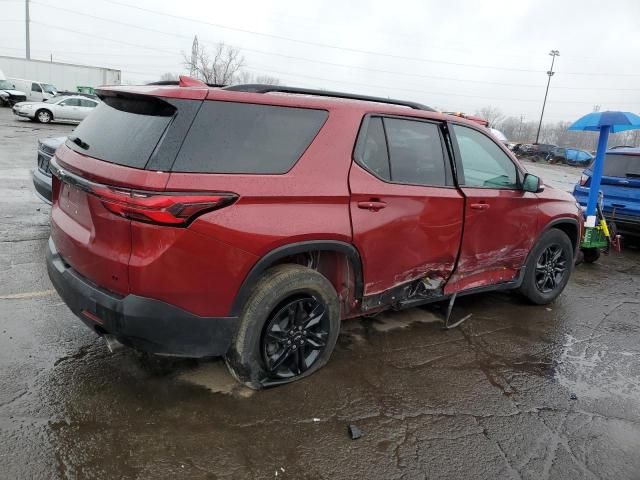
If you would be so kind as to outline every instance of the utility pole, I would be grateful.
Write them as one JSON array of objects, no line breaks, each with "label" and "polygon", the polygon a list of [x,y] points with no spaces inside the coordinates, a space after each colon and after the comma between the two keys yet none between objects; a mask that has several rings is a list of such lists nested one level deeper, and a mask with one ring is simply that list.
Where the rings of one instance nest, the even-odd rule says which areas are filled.
[{"label": "utility pole", "polygon": [[537,131],[535,143],[537,144],[539,140],[540,131],[547,99],[550,83],[551,78],[554,74],[553,67],[554,67],[555,57],[560,55],[560,52],[557,50],[550,50],[549,54],[552,58],[551,68],[547,73],[548,77],[548,81],[545,93],[539,124]]},{"label": "utility pole", "polygon": [[26,45],[26,59],[30,61],[30,27],[29,4],[29,0],[25,0],[25,23]]}]

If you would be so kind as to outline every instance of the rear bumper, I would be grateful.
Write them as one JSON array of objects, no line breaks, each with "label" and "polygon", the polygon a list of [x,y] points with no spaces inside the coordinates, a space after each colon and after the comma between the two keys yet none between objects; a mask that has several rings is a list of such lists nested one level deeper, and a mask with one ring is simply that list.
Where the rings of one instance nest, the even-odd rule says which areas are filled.
[{"label": "rear bumper", "polygon": [[611,213],[605,211],[604,213],[607,220],[615,223],[617,229],[619,233],[624,234],[635,236],[640,236],[640,217],[625,215],[617,214],[612,217]]},{"label": "rear bumper", "polygon": [[52,201],[52,178],[44,173],[38,168],[35,168],[32,173],[32,177],[35,190],[38,197],[45,202],[51,205]]},{"label": "rear bumper", "polygon": [[59,294],[73,313],[95,332],[101,335],[107,333],[113,335],[122,343],[142,351],[163,355],[200,358],[204,357],[225,355],[238,328],[238,319],[234,317],[201,317],[164,302],[134,295],[122,297],[93,285],[67,265],[57,251],[50,237],[47,250],[47,267],[50,279]]}]

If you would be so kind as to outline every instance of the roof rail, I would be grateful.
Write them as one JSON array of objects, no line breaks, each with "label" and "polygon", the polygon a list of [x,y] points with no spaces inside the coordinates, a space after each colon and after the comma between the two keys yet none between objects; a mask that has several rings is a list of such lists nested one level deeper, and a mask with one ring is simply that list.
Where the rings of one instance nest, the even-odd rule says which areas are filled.
[{"label": "roof rail", "polygon": [[[180,84],[181,83],[177,80],[162,80],[160,81],[156,81],[147,83],[144,85],[165,86],[179,86]],[[219,88],[224,87],[227,85],[221,84],[205,83],[209,87],[214,87]]]},{"label": "roof rail", "polygon": [[414,102],[378,97],[361,95],[324,90],[307,89],[303,88],[257,84],[242,84],[238,85],[229,86],[222,88],[225,90],[255,93],[264,93],[275,92],[300,94],[329,97],[358,100],[396,105],[409,107],[413,109],[436,112],[436,110],[428,106]]}]

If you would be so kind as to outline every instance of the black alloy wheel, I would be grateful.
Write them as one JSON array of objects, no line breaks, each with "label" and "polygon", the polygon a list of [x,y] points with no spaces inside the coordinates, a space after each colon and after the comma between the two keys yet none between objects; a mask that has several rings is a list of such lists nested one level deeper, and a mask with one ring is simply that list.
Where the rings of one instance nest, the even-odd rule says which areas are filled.
[{"label": "black alloy wheel", "polygon": [[266,323],[261,337],[261,352],[266,372],[273,379],[285,379],[301,375],[315,364],[326,348],[330,336],[331,324],[327,311],[327,306],[318,298],[312,295],[304,295],[285,300],[274,312]]},{"label": "black alloy wheel", "polygon": [[568,271],[568,261],[564,250],[559,244],[551,244],[541,254],[536,262],[535,271],[535,284],[538,290],[542,293],[550,293],[563,283],[563,280]]}]

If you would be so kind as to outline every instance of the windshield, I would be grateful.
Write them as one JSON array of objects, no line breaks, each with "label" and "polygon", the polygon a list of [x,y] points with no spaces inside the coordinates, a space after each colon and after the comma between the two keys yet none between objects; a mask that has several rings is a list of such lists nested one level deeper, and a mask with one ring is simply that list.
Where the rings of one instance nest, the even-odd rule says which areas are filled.
[{"label": "windshield", "polygon": [[41,84],[42,89],[46,92],[51,94],[54,95],[57,93],[56,87],[50,84]]},{"label": "windshield", "polygon": [[605,160],[603,174],[610,177],[640,177],[640,155],[626,154],[607,154]]},{"label": "windshield", "polygon": [[7,80],[0,80],[0,89],[14,90],[14,85],[10,82]]}]

